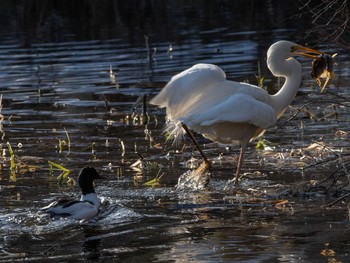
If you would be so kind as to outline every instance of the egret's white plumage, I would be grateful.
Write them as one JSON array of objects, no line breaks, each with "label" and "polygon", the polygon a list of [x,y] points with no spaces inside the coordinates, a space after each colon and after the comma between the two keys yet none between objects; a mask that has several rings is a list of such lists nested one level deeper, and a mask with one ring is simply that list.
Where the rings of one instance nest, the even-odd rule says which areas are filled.
[{"label": "egret's white plumage", "polygon": [[169,120],[167,130],[178,139],[183,132],[182,124],[186,125],[191,129],[211,140],[218,143],[229,144],[239,141],[242,146],[236,174],[236,184],[239,175],[245,149],[250,140],[262,135],[265,129],[275,125],[277,121],[294,98],[301,83],[302,77],[301,64],[292,57],[298,54],[312,58],[321,53],[288,41],[279,41],[272,45],[267,52],[267,64],[272,73],[276,76],[285,78],[286,80],[282,88],[274,95],[270,95],[263,89],[253,85],[227,80],[224,71],[216,65],[208,64],[198,64],[174,76],[158,95],[152,99],[150,103],[166,109],[167,116]]}]

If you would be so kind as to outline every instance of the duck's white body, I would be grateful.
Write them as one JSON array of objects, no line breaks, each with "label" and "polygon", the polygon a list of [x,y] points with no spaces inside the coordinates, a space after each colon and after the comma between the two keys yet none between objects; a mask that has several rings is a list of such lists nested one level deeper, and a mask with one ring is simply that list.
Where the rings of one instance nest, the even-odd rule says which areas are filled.
[{"label": "duck's white body", "polygon": [[48,206],[44,208],[47,212],[53,215],[62,216],[67,216],[71,218],[80,220],[83,219],[90,219],[96,216],[99,212],[100,202],[96,194],[97,193],[91,193],[86,195],[82,195],[80,201],[75,201],[59,202],[55,201]]},{"label": "duck's white body", "polygon": [[63,200],[55,201],[50,204],[42,209],[50,214],[50,215],[55,216],[67,217],[80,220],[85,219],[90,219],[94,217],[98,214],[100,205],[100,201],[95,192],[93,185],[93,180],[96,179],[102,178],[94,168],[88,167],[84,167],[80,172],[78,178],[79,185],[82,191],[81,197],[79,201]]}]

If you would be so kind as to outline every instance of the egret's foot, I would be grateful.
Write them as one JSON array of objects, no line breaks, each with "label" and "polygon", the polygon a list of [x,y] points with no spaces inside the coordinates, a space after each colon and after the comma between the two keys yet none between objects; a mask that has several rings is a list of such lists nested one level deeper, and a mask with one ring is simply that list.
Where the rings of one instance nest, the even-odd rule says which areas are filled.
[{"label": "egret's foot", "polygon": [[194,175],[197,179],[197,183],[196,188],[198,188],[198,185],[202,184],[204,187],[205,189],[208,185],[210,180],[211,174],[211,163],[207,160],[206,160],[194,171]]},{"label": "egret's foot", "polygon": [[210,172],[208,164],[208,162],[203,162],[197,169],[192,171],[188,171],[181,175],[178,180],[177,189],[186,189],[201,190],[206,189],[209,183],[210,179]]},{"label": "egret's foot", "polygon": [[224,191],[230,191],[235,187],[239,186],[239,182],[240,181],[236,180],[236,177],[232,179],[227,181],[227,182],[224,188]]},{"label": "egret's foot", "polygon": [[210,173],[211,171],[212,166],[210,161],[208,160],[204,160],[204,162],[200,165],[205,165],[205,169],[207,169]]}]

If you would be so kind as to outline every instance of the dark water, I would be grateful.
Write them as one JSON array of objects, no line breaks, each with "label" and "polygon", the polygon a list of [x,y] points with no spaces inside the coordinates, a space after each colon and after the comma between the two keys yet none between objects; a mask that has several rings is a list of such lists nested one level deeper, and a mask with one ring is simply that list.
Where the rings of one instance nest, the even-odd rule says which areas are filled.
[{"label": "dark water", "polygon": [[[0,66],[3,124],[2,148],[4,152],[0,177],[0,261],[65,262],[87,261],[120,262],[328,262],[347,262],[350,247],[347,199],[331,207],[326,206],[348,190],[343,168],[347,166],[348,136],[339,136],[339,131],[348,132],[348,93],[349,73],[348,54],[333,43],[321,43],[316,47],[330,53],[341,52],[336,70],[340,80],[331,84],[326,94],[319,94],[319,89],[310,77],[311,62],[303,59],[304,80],[297,97],[279,123],[280,128],[272,128],[264,136],[272,149],[258,152],[251,143],[243,171],[248,173],[261,172],[261,176],[249,176],[238,190],[223,192],[226,182],[233,177],[239,147],[218,146],[198,136],[199,141],[213,162],[213,176],[208,191],[176,190],[177,178],[190,168],[188,160],[200,157],[188,139],[183,150],[166,142],[163,134],[164,112],[147,104],[148,125],[142,121],[142,96],[146,95],[146,101],[157,93],[173,75],[199,62],[214,63],[223,68],[229,79],[257,83],[258,61],[266,84],[274,91],[279,85],[265,66],[266,50],[275,40],[286,39],[303,44],[317,43],[317,36],[306,36],[305,31],[312,24],[307,16],[295,16],[301,11],[295,1],[169,1],[3,1],[0,5],[3,26],[0,31]],[[100,214],[92,222],[78,222],[67,220],[52,220],[39,213],[39,209],[56,198],[67,196],[79,197],[79,189],[57,184],[58,169],[50,176],[48,160],[61,164],[71,170],[70,177],[75,178],[80,168],[87,165],[94,166],[109,179],[95,183],[97,192],[105,200]],[[7,141],[15,152],[16,170],[11,173]],[[164,173],[158,187],[148,187],[143,184],[156,177],[158,173]],[[148,165],[142,169],[129,167],[139,159],[139,153]],[[325,147],[304,149],[314,143],[324,143]],[[323,181],[318,187],[312,187],[312,180]],[[285,205],[275,206],[278,202],[288,200]],[[337,170],[333,179],[328,177]]]}]

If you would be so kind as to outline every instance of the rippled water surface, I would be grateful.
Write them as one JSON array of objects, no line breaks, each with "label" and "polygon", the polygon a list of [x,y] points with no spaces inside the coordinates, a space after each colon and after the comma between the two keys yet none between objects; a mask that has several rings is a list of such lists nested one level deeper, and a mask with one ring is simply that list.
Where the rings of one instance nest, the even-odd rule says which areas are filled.
[{"label": "rippled water surface", "polygon": [[[268,1],[220,1],[191,2],[163,1],[107,2],[53,1],[45,5],[34,1],[20,2],[4,1],[0,6],[5,16],[1,18],[4,25],[0,32],[0,70],[3,123],[1,144],[3,155],[0,176],[0,262],[75,262],[80,261],[131,262],[347,262],[350,247],[347,199],[328,205],[349,191],[345,174],[348,163],[349,66],[347,53],[334,44],[320,42],[316,47],[330,53],[340,52],[335,70],[340,79],[332,82],[324,95],[310,77],[311,62],[301,58],[305,78],[299,93],[276,127],[269,129],[263,137],[267,142],[264,149],[256,150],[256,141],[250,144],[243,169],[246,174],[239,188],[223,191],[228,180],[232,179],[239,151],[238,146],[225,147],[196,136],[213,163],[212,178],[207,190],[176,189],[177,178],[200,162],[200,156],[187,137],[183,145],[172,146],[162,133],[165,120],[165,112],[147,103],[173,75],[199,62],[217,64],[225,70],[228,79],[256,83],[259,67],[265,83],[273,93],[283,81],[273,77],[265,65],[266,52],[270,44],[280,39],[288,39],[303,44],[316,43],[317,36],[308,39],[301,25],[311,26],[308,17],[294,16],[300,12],[294,1],[285,1],[286,6]],[[50,171],[48,161],[58,163],[70,170],[69,176],[74,179],[81,168],[87,165],[95,166],[108,179],[96,182],[95,187],[103,202],[99,216],[88,222],[51,219],[39,209],[58,197],[79,197],[79,188],[65,183],[58,185],[59,170]],[[8,143],[13,147],[16,169],[11,169]],[[163,173],[158,185],[150,187],[144,184]],[[134,165],[141,155],[144,166]]]}]

